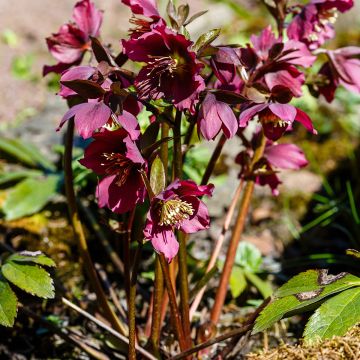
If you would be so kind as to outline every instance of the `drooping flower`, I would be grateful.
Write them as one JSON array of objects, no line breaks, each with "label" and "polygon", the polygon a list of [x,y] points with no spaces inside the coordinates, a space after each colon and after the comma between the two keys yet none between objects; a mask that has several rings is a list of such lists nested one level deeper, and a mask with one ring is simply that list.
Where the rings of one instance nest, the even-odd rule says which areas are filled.
[{"label": "drooping flower", "polygon": [[216,99],[215,95],[208,92],[206,96],[201,105],[198,117],[198,128],[200,132],[205,139],[210,140],[214,139],[221,130],[222,130],[227,138],[232,138],[236,133],[239,127],[238,121],[229,105]]},{"label": "drooping flower", "polygon": [[[255,178],[256,184],[263,186],[269,185],[273,195],[279,195],[278,186],[282,183],[277,174],[277,169],[284,169],[297,170],[306,166],[308,162],[302,150],[296,145],[287,143],[279,144],[268,140],[266,144],[263,157],[255,164],[251,174],[248,173],[249,169],[249,162],[252,157],[254,150],[253,148],[247,149],[243,151],[237,156],[236,161],[241,167],[240,177],[248,178],[250,177]],[[256,133],[251,142],[251,146],[255,145],[260,133]]]},{"label": "drooping flower", "polygon": [[150,31],[135,39],[125,40],[122,41],[124,52],[131,60],[139,62],[145,62],[146,64],[140,71],[135,80],[135,85],[138,91],[140,98],[156,100],[162,98],[172,102],[179,110],[188,109],[193,110],[199,94],[205,87],[203,79],[199,74],[203,65],[197,62],[195,53],[189,49],[193,43],[182,35],[165,26],[164,23],[157,23]]},{"label": "drooping flower", "polygon": [[249,121],[257,115],[262,126],[266,137],[271,140],[275,141],[283,135],[285,131],[291,128],[294,121],[300,122],[306,129],[314,134],[317,133],[313,126],[311,119],[305,112],[289,104],[271,103],[256,104],[251,104],[245,109],[240,112],[239,123],[240,121],[240,128],[246,127]]},{"label": "drooping flower", "polygon": [[176,256],[179,246],[174,233],[175,228],[186,233],[194,233],[208,228],[210,221],[208,211],[206,206],[198,197],[206,195],[211,197],[213,190],[213,185],[209,185],[199,186],[194,182],[190,180],[176,180],[152,199],[150,209],[148,213],[144,231],[145,238],[151,241],[153,246],[156,251],[163,254],[169,263]]},{"label": "drooping flower", "polygon": [[156,1],[154,0],[121,0],[124,4],[130,7],[132,12],[137,15],[142,15],[151,18],[160,18],[160,15],[157,8]]},{"label": "drooping flower", "polygon": [[107,207],[116,213],[124,213],[134,208],[136,204],[144,202],[146,192],[139,170],[146,169],[147,165],[140,153],[135,142],[131,140],[125,130],[120,129],[115,131],[104,130],[93,135],[94,141],[85,149],[84,158],[80,160],[80,163],[102,177],[97,188],[97,193],[98,203],[100,207]]},{"label": "drooping flower", "polygon": [[353,5],[353,0],[312,0],[309,4],[305,5],[302,9],[291,21],[287,29],[287,34],[290,39],[301,41],[309,47],[309,49],[314,50],[321,46],[326,40],[333,38],[335,33],[333,26],[337,18],[339,12],[347,12]]},{"label": "drooping flower", "polygon": [[51,72],[61,73],[73,65],[78,65],[81,61],[85,52],[90,48],[90,37],[95,37],[99,36],[99,32],[102,21],[102,12],[95,7],[94,3],[89,0],[81,0],[75,4],[73,11],[73,21],[60,27],[59,31],[46,39],[48,48],[53,57],[59,62],[53,66],[44,66],[43,73],[45,75]]},{"label": "drooping flower", "polygon": [[355,57],[360,55],[360,47],[351,46],[342,48],[334,50],[327,50],[326,53],[329,59],[320,69],[319,74],[325,79],[321,83],[321,85],[318,85],[316,90],[325,97],[328,102],[331,102],[334,98],[335,91],[339,85],[341,85],[351,92],[360,93],[360,59]]},{"label": "drooping flower", "polygon": [[[87,66],[78,66],[64,72],[61,78],[61,90],[58,94],[66,98],[76,95],[79,95],[88,101],[74,106],[67,111],[63,117],[58,128],[60,130],[64,123],[73,117],[75,121],[75,125],[79,135],[85,139],[91,137],[94,132],[107,124],[121,125],[129,134],[132,140],[136,140],[140,134],[140,128],[137,120],[135,116],[140,111],[140,107],[134,98],[125,96],[118,93],[124,86],[129,86],[129,82],[117,75],[116,82],[104,76],[98,68]],[[80,80],[77,84],[76,88],[71,89],[67,86],[71,86],[69,82]],[[87,82],[81,84],[81,80],[86,80]]]}]

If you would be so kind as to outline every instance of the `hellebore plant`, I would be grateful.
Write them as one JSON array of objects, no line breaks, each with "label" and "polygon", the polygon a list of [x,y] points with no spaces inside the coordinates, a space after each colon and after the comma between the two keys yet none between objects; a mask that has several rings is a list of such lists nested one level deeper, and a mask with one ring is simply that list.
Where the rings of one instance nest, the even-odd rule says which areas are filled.
[{"label": "hellebore plant", "polygon": [[[167,8],[167,16],[161,17],[155,0],[121,0],[133,13],[128,37],[121,40],[122,51],[117,55],[99,36],[103,13],[90,0],[83,0],[74,5],[73,22],[63,25],[57,33],[47,38],[48,49],[58,62],[55,66],[44,66],[44,73],[61,72],[61,87],[59,95],[66,99],[70,107],[60,122],[58,131],[67,122],[68,128],[65,155],[65,180],[69,209],[84,265],[98,300],[99,308],[115,330],[127,335],[123,325],[112,309],[100,283],[90,256],[78,212],[72,177],[71,159],[74,127],[82,138],[93,138],[79,162],[99,176],[98,186],[94,191],[99,206],[126,218],[128,235],[124,257],[125,270],[124,275],[127,298],[129,337],[128,357],[135,360],[137,334],[135,301],[138,270],[141,263],[141,250],[144,243],[151,242],[156,258],[154,265],[155,277],[149,314],[148,349],[159,358],[161,330],[168,302],[170,306],[171,323],[180,351],[185,352],[178,358],[187,357],[205,345],[193,346],[191,318],[200,304],[204,289],[190,302],[187,254],[187,242],[191,235],[210,227],[210,215],[202,197],[209,196],[216,190],[209,180],[227,140],[234,137],[238,142],[239,186],[233,199],[219,241],[214,247],[209,264],[215,264],[238,199],[242,197],[210,316],[202,326],[207,329],[215,329],[223,308],[237,248],[242,235],[255,186],[269,186],[274,195],[279,194],[281,181],[280,169],[298,170],[308,164],[299,146],[281,140],[300,123],[312,134],[316,134],[310,116],[290,103],[293,98],[302,97],[304,86],[309,86],[313,94],[331,101],[338,86],[342,85],[351,91],[359,92],[360,48],[352,46],[334,50],[319,48],[334,35],[333,23],[337,12],[345,12],[353,6],[352,0],[316,0],[290,7],[285,0],[274,0],[274,6],[265,4],[277,23],[277,30],[268,25],[260,34],[253,34],[248,43],[236,45],[217,45],[213,43],[221,31],[213,29],[193,41],[186,28],[189,23],[196,20],[203,12],[189,16],[189,5],[176,6],[170,1]],[[200,141],[218,140],[200,184],[183,177],[183,163],[197,133]],[[322,64],[319,73],[307,78],[315,61],[320,61],[325,53],[328,60]],[[150,113],[147,124],[140,129],[137,116],[145,110]],[[89,52],[88,62],[84,63],[84,52]],[[137,250],[133,257],[131,247]]]}]

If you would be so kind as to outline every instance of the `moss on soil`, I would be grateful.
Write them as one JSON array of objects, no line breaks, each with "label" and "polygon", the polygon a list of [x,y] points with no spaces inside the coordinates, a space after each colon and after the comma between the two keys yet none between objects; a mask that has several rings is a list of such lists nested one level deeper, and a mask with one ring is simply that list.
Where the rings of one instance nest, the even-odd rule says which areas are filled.
[{"label": "moss on soil", "polygon": [[259,353],[251,353],[246,356],[246,360],[344,360],[356,360],[360,359],[360,325],[358,325],[349,330],[345,336],[341,337],[334,337],[318,344],[309,346],[301,345],[288,345],[284,344],[274,349],[270,349]]}]

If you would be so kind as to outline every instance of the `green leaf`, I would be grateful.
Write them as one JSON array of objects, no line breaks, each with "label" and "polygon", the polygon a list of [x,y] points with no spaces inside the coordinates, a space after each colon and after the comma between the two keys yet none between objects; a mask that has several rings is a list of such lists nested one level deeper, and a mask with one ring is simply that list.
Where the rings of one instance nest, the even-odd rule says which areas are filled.
[{"label": "green leaf", "polygon": [[2,209],[5,214],[6,220],[13,220],[25,216],[33,214],[41,210],[56,192],[57,186],[59,179],[57,176],[49,176],[44,179],[35,179],[29,178],[20,182],[8,192],[5,200],[3,204]]},{"label": "green leaf", "polygon": [[347,274],[343,277],[344,273],[337,275],[338,279],[336,277],[327,274],[326,270],[308,270],[297,275],[290,279],[287,283],[282,286],[275,292],[274,296],[279,298],[284,297],[289,295],[293,295],[301,293],[315,291],[321,289],[324,285],[324,281],[336,286],[340,286],[345,283],[352,282],[359,282],[360,278],[350,274]]},{"label": "green leaf", "polygon": [[4,138],[0,138],[0,150],[15,158],[20,161],[26,165],[34,167],[39,165],[44,168],[51,171],[56,171],[55,165],[45,157],[34,144],[27,143],[22,140],[14,139],[9,139],[2,137]]},{"label": "green leaf", "polygon": [[[297,313],[301,310],[306,311],[312,306],[320,304],[320,301],[327,297],[356,286],[360,286],[360,279],[357,277],[350,274],[346,274],[342,277],[337,279],[330,283],[321,286],[318,284],[317,288],[313,287],[306,288],[308,290],[304,292],[299,292],[293,295],[288,295],[280,298],[276,298],[268,305],[265,308],[260,314],[256,320],[253,330],[253,334],[260,332],[266,329],[282,318],[291,316]],[[323,277],[327,281],[331,281],[331,275],[327,275],[329,278]],[[304,289],[305,287],[300,287],[300,289]],[[308,289],[313,289],[309,291]]]},{"label": "green leaf", "polygon": [[39,177],[43,174],[42,171],[34,170],[21,170],[17,171],[5,172],[0,172],[0,185],[6,184],[7,183],[16,181],[20,180],[24,178],[33,177]]},{"label": "green leaf", "polygon": [[164,167],[162,162],[160,158],[157,156],[153,162],[151,167],[150,180],[150,185],[155,195],[159,194],[165,187],[166,181],[166,177]]},{"label": "green leaf", "polygon": [[48,266],[51,267],[55,267],[56,265],[54,261],[50,258],[45,255],[40,251],[33,252],[27,251],[22,251],[22,252],[14,254],[9,256],[7,260],[10,261],[18,262],[23,263],[34,263],[40,265]]},{"label": "green leaf", "polygon": [[10,260],[8,260],[2,267],[2,272],[5,278],[12,283],[17,286],[24,291],[36,296],[44,298],[54,298],[54,289],[53,282],[50,276],[46,270],[35,265],[28,265],[20,264]]},{"label": "green leaf", "polygon": [[264,298],[271,296],[272,292],[273,291],[271,286],[270,283],[263,280],[257,275],[251,272],[245,271],[244,274],[247,279],[255,286]]},{"label": "green leaf", "polygon": [[13,326],[17,311],[17,298],[7,281],[3,278],[0,272],[0,325],[8,327],[12,327]]},{"label": "green leaf", "polygon": [[262,263],[262,258],[261,253],[258,248],[254,245],[245,241],[240,243],[236,254],[235,261],[236,264],[242,266],[246,270],[254,273],[258,272]]},{"label": "green leaf", "polygon": [[246,279],[244,275],[244,272],[242,268],[238,266],[234,266],[231,273],[229,284],[231,293],[233,298],[236,298],[241,295],[242,292],[246,289],[247,283]]},{"label": "green leaf", "polygon": [[203,48],[204,48],[209,45],[220,35],[220,29],[212,29],[205,33],[200,36],[197,40],[193,47],[194,51],[196,52]]},{"label": "green leaf", "polygon": [[309,344],[335,336],[341,336],[345,334],[349,328],[360,322],[360,287],[356,287],[345,291],[333,297],[322,304],[311,317],[306,326],[304,333],[304,339],[306,344]]}]

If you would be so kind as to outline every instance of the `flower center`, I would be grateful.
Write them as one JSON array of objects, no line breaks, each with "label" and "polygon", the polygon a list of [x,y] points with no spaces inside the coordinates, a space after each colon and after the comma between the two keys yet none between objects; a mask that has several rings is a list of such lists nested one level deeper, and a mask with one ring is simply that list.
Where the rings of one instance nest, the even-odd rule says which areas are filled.
[{"label": "flower center", "polygon": [[116,185],[121,186],[125,183],[131,171],[133,164],[130,160],[123,155],[119,153],[104,153],[101,155],[105,158],[105,162],[100,164],[105,167],[106,167],[105,171],[107,175],[117,175]]},{"label": "flower center", "polygon": [[314,31],[312,32],[308,35],[308,39],[311,41],[317,41],[319,38],[319,34],[323,31],[325,31],[325,27],[329,24],[333,24],[336,22],[338,15],[338,11],[335,7],[330,9],[319,12],[319,22],[314,24]]},{"label": "flower center", "polygon": [[158,98],[162,96],[161,91],[161,87],[169,78],[173,78],[181,67],[178,60],[170,56],[153,56],[146,67],[147,72],[146,74],[146,78],[141,81],[137,82],[137,87],[142,97],[147,97]]},{"label": "flower center", "polygon": [[195,212],[191,204],[185,201],[178,199],[173,199],[165,201],[161,204],[160,215],[160,221],[159,226],[173,226],[184,220],[188,219]]},{"label": "flower center", "polygon": [[267,125],[271,124],[275,127],[286,128],[289,124],[290,126],[291,122],[286,120],[283,120],[278,117],[274,114],[272,113],[268,113],[270,114],[263,114],[260,118],[261,122],[265,125],[265,124]]}]

